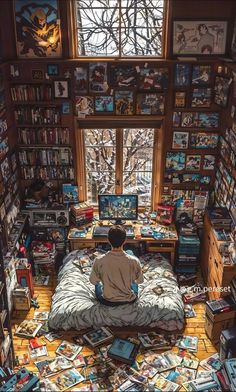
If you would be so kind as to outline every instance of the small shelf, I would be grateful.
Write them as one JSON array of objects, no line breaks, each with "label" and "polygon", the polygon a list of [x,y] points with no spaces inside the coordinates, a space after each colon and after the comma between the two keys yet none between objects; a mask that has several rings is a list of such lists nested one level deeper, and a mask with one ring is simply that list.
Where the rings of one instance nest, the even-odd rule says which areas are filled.
[{"label": "small shelf", "polygon": [[55,127],[61,127],[63,126],[59,123],[55,124],[38,124],[36,125],[28,123],[29,124],[16,124],[16,127],[19,128],[39,128],[46,127],[50,128]]},{"label": "small shelf", "polygon": [[18,144],[18,147],[22,149],[35,148],[43,148],[41,147],[48,148],[53,148],[51,147],[60,148],[72,148],[72,146],[68,144]]}]

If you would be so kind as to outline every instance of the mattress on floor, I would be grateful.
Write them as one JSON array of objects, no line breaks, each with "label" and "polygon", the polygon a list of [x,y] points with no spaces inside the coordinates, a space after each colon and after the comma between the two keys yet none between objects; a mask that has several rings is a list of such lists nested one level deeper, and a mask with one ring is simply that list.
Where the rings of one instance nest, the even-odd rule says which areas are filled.
[{"label": "mattress on floor", "polygon": [[[52,303],[49,318],[49,327],[56,330],[65,330],[74,329],[78,330],[91,327],[110,326],[122,327],[123,326],[145,326],[161,328],[167,331],[172,331],[181,330],[184,325],[184,306],[179,288],[171,266],[167,259],[157,253],[149,253],[139,258],[144,268],[144,283],[139,285],[139,298],[135,303],[116,307],[110,307],[100,304],[97,300],[94,293],[94,287],[89,281],[89,273],[82,273],[79,267],[72,262],[79,259],[84,254],[84,250],[70,252],[64,260],[64,264],[59,273],[58,278],[58,284],[52,299]],[[158,286],[162,288],[162,293],[158,295],[154,293],[153,288]]]}]

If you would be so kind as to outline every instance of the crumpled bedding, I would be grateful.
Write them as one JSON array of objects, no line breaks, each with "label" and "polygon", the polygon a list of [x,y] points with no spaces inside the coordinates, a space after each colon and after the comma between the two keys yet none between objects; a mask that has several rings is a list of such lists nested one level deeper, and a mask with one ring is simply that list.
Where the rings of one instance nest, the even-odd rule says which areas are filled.
[{"label": "crumpled bedding", "polygon": [[[179,289],[169,261],[157,253],[152,253],[146,254],[140,258],[144,273],[144,283],[139,285],[139,298],[134,304],[122,305],[115,307],[110,307],[100,304],[95,297],[94,287],[89,281],[90,270],[83,274],[79,267],[72,262],[77,260],[85,254],[86,250],[80,250],[72,252],[65,257],[63,265],[58,276],[58,284],[52,299],[52,303],[49,318],[49,327],[56,330],[83,329],[91,327],[110,326],[122,327],[123,326],[142,326],[155,327],[170,331],[182,330],[184,323],[184,306],[181,294]],[[154,294],[153,287],[159,287],[160,294]]]}]

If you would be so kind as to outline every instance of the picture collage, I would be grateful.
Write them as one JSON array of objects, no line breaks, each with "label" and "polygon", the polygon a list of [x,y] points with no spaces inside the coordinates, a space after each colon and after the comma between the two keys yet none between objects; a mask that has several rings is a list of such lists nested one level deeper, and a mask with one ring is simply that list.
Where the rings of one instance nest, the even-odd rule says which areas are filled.
[{"label": "picture collage", "polygon": [[[205,62],[194,64],[194,62],[184,62],[178,61],[174,66],[174,75],[173,80],[174,84],[173,99],[172,138],[170,145],[170,150],[166,152],[163,193],[163,202],[169,204],[173,203],[174,192],[183,192],[181,198],[189,198],[188,191],[202,190],[208,192],[213,184],[214,172],[216,169],[216,157],[220,140],[221,123],[220,114],[221,108],[227,106],[232,79],[226,68]],[[232,154],[224,155],[232,158]]]}]

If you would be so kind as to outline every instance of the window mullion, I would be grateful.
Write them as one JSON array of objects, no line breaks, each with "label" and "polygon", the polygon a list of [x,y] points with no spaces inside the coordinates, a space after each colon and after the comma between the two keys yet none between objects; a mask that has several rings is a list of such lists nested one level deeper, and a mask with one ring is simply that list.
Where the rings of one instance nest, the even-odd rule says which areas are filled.
[{"label": "window mullion", "polygon": [[122,57],[121,39],[121,28],[122,18],[121,3],[122,0],[118,0],[119,2],[119,57]]},{"label": "window mullion", "polygon": [[116,129],[116,167],[115,172],[116,170],[115,176],[116,180],[115,185],[116,193],[122,193],[123,189],[123,129],[118,128],[120,129]]}]

